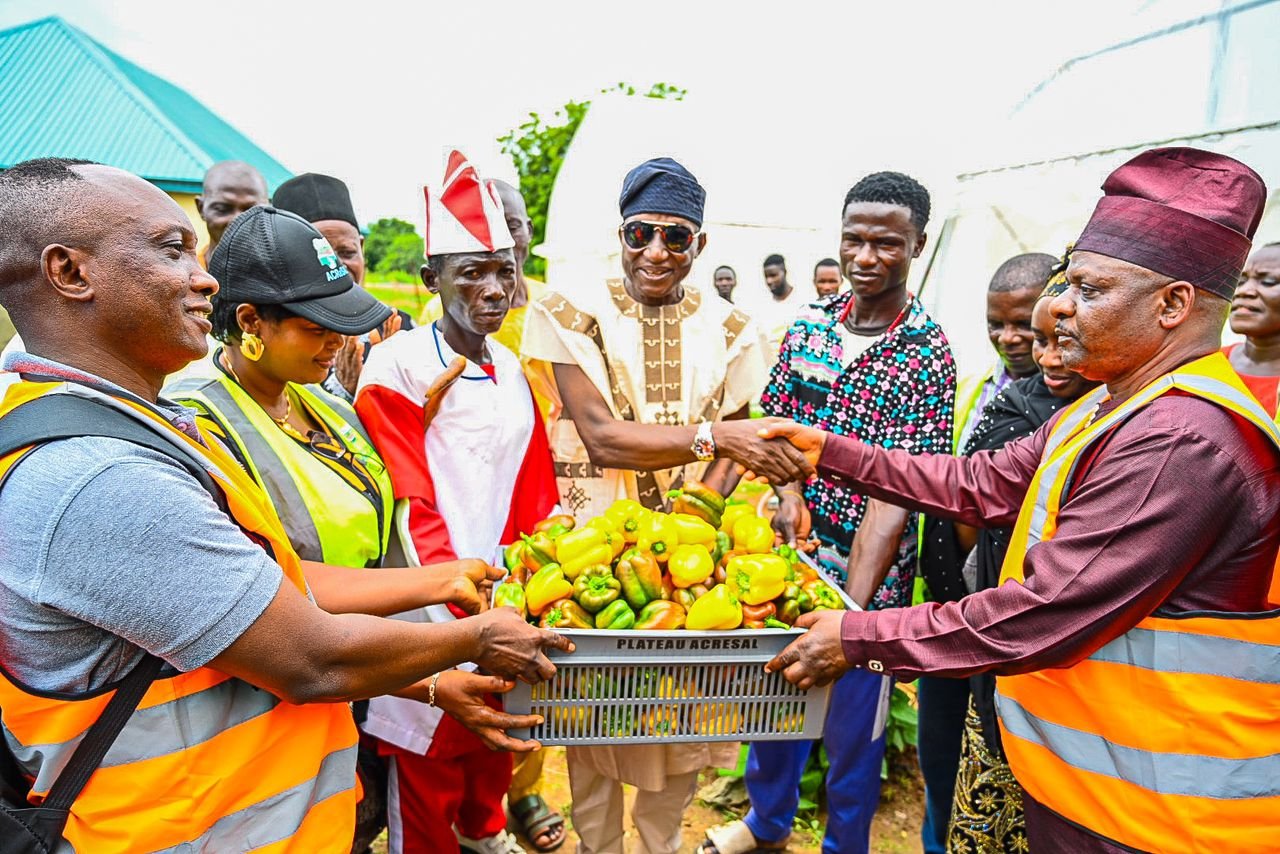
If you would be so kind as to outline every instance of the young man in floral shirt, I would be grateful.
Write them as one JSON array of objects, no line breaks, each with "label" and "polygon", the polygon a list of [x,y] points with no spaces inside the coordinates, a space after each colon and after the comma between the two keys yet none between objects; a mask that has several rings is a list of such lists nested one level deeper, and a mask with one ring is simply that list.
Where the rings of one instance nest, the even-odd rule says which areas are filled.
[{"label": "young man in floral shirt", "polygon": [[[925,247],[930,201],[926,188],[902,173],[880,172],[862,179],[846,194],[839,262],[852,291],[804,309],[787,333],[761,402],[764,412],[878,445],[922,453],[949,453],[956,372],[946,336],[906,287],[911,264]],[[780,507],[774,524],[788,541],[809,525],[819,541],[818,562],[864,608],[909,606],[915,565],[916,516],[879,503],[855,549],[855,538],[870,500],[837,481],[816,479],[778,488]],[[840,714],[829,722],[824,739],[831,765],[827,780],[829,817],[823,851],[844,854],[868,850],[871,823],[878,801],[889,679],[871,670],[852,670],[835,684],[831,707]],[[784,846],[795,814],[800,779],[811,745],[808,741],[753,743],[746,773],[752,808],[745,820],[711,832],[703,850],[724,853]]]}]

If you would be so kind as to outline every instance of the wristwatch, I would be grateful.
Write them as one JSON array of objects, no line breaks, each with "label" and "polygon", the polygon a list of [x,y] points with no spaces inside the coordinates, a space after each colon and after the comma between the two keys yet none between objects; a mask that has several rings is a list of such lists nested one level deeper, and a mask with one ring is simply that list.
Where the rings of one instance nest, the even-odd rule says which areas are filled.
[{"label": "wristwatch", "polygon": [[715,459],[716,447],[712,432],[712,422],[704,421],[699,424],[692,443],[691,449],[697,460],[707,462]]}]

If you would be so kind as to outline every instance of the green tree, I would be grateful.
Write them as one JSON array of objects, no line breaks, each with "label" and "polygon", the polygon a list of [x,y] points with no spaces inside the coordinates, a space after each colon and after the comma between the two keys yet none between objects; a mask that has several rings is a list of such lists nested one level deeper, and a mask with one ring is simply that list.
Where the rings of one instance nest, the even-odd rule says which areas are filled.
[{"label": "green tree", "polygon": [[395,271],[417,274],[424,260],[424,243],[422,238],[413,232],[398,234],[393,237],[375,268],[375,272],[383,274]]},{"label": "green tree", "polygon": [[416,232],[411,223],[395,218],[382,218],[370,225],[364,245],[367,268],[376,273],[385,273],[396,271],[416,274],[422,262],[424,245],[423,240]]},{"label": "green tree", "polygon": [[[591,101],[570,101],[547,118],[531,111],[528,121],[498,139],[503,151],[513,158],[520,177],[520,190],[524,197],[533,226],[532,245],[544,242],[550,196],[566,151],[590,107]],[[669,83],[657,82],[642,96],[659,99],[682,100],[688,91]],[[525,269],[531,275],[545,277],[545,259],[530,254]],[[602,93],[620,92],[628,97],[639,94],[633,86],[620,82],[613,87],[602,89]]]}]

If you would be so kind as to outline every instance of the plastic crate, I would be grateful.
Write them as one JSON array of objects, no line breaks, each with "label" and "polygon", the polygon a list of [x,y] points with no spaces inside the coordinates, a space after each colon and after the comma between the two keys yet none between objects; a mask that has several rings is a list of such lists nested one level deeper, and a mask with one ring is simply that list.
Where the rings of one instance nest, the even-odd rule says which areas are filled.
[{"label": "plastic crate", "polygon": [[[738,629],[730,631],[559,630],[577,644],[575,653],[551,652],[558,672],[551,680],[532,686],[519,682],[505,697],[505,709],[514,714],[540,714],[545,720],[540,726],[510,731],[512,737],[536,739],[545,745],[617,745],[621,744],[816,739],[823,733],[831,686],[799,690],[777,673],[766,673],[762,666],[805,631],[798,629]],[[843,590],[831,585],[850,606]]]}]

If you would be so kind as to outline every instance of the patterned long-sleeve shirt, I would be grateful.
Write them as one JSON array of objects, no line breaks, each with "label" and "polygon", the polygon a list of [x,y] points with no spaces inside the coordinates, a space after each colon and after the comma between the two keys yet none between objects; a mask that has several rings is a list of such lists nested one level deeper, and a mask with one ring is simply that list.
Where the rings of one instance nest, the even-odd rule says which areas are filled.
[{"label": "patterned long-sleeve shirt", "polygon": [[[848,293],[804,309],[786,334],[761,402],[763,411],[880,447],[900,449],[914,454],[950,452],[956,372],[949,344],[940,326],[931,319],[918,300],[911,296],[899,319],[879,337],[860,339],[843,328],[842,318],[852,295]],[[867,497],[839,480],[820,476],[805,485],[805,498],[811,512],[814,533],[820,541],[819,562],[832,577],[845,582],[850,545],[866,510]],[[868,606],[873,609],[909,605],[915,564],[917,519],[911,514],[896,559]]]}]

